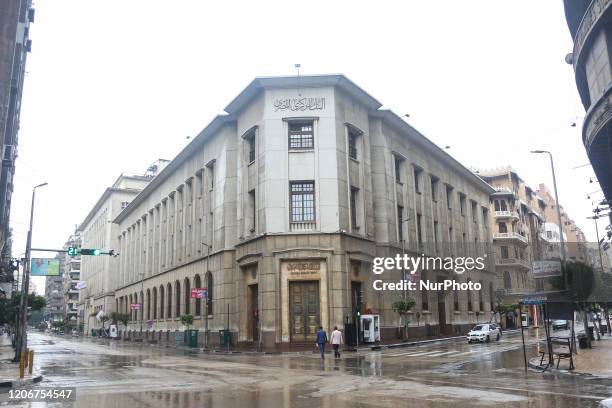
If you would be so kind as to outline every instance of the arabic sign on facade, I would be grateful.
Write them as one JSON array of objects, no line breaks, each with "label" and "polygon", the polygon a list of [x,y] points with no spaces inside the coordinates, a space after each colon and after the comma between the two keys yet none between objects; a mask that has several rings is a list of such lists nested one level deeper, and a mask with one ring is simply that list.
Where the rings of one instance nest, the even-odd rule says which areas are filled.
[{"label": "arabic sign on facade", "polygon": [[321,110],[325,109],[325,98],[298,97],[299,98],[290,98],[276,99],[274,102],[275,111],[289,110],[292,111],[304,111]]},{"label": "arabic sign on facade", "polygon": [[561,276],[561,265],[560,261],[552,260],[548,260],[546,261],[533,261],[532,265],[533,275],[534,278],[543,278],[557,276]]}]

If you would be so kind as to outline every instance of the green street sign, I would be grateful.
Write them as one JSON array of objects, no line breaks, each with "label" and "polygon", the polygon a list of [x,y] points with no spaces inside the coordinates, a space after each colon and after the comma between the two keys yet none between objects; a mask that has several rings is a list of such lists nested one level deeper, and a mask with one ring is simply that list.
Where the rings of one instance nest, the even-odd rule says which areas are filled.
[{"label": "green street sign", "polygon": [[79,248],[75,247],[68,247],[67,255],[68,254],[70,256],[77,256],[79,253]]}]

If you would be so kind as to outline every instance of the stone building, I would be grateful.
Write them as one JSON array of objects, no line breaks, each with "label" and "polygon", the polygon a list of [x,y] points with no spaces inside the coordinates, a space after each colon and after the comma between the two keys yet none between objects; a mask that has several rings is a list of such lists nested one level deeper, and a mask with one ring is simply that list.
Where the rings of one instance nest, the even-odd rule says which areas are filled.
[{"label": "stone building", "polygon": [[[129,335],[138,336],[144,321],[149,337],[168,340],[170,331],[183,330],[179,316],[193,313],[197,330],[210,330],[210,342],[217,344],[219,329],[230,329],[234,343],[258,345],[267,350],[282,349],[303,344],[312,345],[317,326],[343,328],[354,321],[357,312],[380,314],[383,342],[397,337],[400,321],[391,304],[402,297],[402,291],[375,291],[373,280],[401,281],[403,271],[395,269],[376,276],[372,272],[373,259],[405,252],[410,255],[479,256],[492,255],[489,202],[491,187],[391,111],[380,109],[382,104],[342,75],[256,78],[173,160],[116,218],[120,256],[116,273],[115,309],[130,314]],[[437,282],[443,279],[481,283],[481,291],[419,291],[409,294],[418,301],[409,318],[409,337],[460,332],[477,320],[490,320],[495,288],[495,271],[491,256],[487,257],[486,268],[460,274],[439,268],[420,273],[419,279]],[[191,290],[207,288],[207,299],[191,298]],[[143,305],[139,310],[130,310],[133,304]]]},{"label": "stone building", "polygon": [[586,111],[582,128],[582,140],[600,185],[607,200],[612,200],[612,138],[611,134],[612,114],[612,47],[612,0],[564,0],[565,13],[567,22],[574,44],[572,52],[566,56],[566,61],[574,67],[576,84],[583,105]]},{"label": "stone building", "polygon": [[[78,228],[82,235],[82,248],[89,248],[100,249],[104,252],[111,250],[118,251],[118,225],[112,222],[117,216],[134,198],[157,174],[169,161],[160,159],[150,166],[146,173],[138,175],[130,174],[121,174],[113,184],[105,190]],[[82,256],[82,273],[81,280],[85,282],[85,287],[80,290],[79,308],[85,317],[84,328],[87,334],[91,333],[91,328],[100,328],[102,323],[96,319],[87,319],[94,312],[104,311],[108,315],[114,311],[114,290],[117,286],[116,273],[111,273],[111,270],[116,270],[119,262],[116,257],[102,255],[100,256]]]}]

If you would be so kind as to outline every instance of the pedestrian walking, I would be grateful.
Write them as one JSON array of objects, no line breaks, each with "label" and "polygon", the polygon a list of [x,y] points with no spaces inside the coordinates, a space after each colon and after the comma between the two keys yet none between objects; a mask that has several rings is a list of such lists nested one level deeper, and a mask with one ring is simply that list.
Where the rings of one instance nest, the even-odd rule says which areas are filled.
[{"label": "pedestrian walking", "polygon": [[334,352],[334,357],[336,358],[340,358],[340,353],[339,349],[341,344],[343,344],[342,333],[342,332],[338,330],[337,326],[334,326],[334,330],[331,335],[331,342]]},{"label": "pedestrian walking", "polygon": [[328,341],[327,333],[324,331],[322,325],[321,327],[320,325],[319,330],[316,334],[316,345],[319,347],[322,359],[324,358],[325,346]]}]

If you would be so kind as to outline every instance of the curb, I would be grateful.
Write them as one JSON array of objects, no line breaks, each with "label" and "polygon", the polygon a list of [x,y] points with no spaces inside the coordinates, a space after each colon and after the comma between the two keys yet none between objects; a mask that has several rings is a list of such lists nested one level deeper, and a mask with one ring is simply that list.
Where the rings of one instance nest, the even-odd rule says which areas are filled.
[{"label": "curb", "polygon": [[38,383],[42,381],[43,377],[42,375],[33,375],[32,377],[20,379],[10,380],[4,380],[0,381],[0,388],[13,388]]}]

